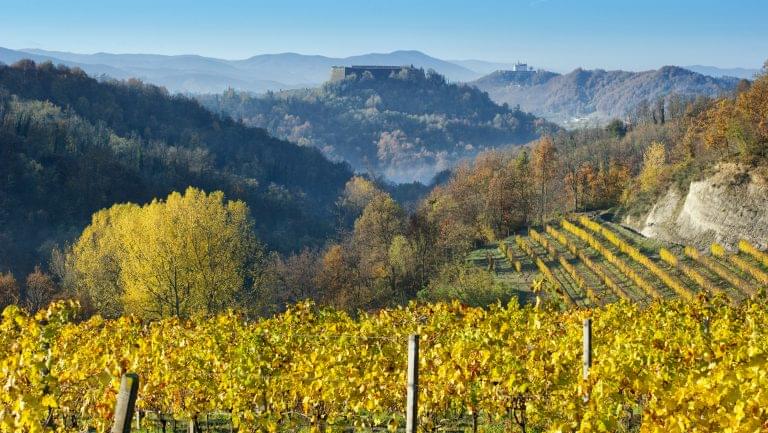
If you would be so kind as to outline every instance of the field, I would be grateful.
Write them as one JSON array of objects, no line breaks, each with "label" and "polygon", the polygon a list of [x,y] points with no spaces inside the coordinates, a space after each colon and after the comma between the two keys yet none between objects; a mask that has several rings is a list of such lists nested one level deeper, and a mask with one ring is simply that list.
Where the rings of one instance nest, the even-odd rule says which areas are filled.
[{"label": "field", "polygon": [[655,299],[667,299],[677,297],[685,299],[720,297],[730,303],[737,304],[756,294],[759,288],[768,286],[768,255],[745,241],[740,241],[737,252],[728,252],[722,245],[714,244],[709,252],[700,252],[691,247],[667,246],[657,241],[645,238],[621,226],[582,216],[537,229],[531,229],[525,234],[510,237],[496,244],[472,253],[469,258],[478,266],[488,266],[488,254],[493,250],[495,277],[504,284],[519,291],[524,299],[531,298],[529,291],[533,281],[543,278],[544,284],[538,284],[545,296],[564,307],[596,307],[616,302],[621,299],[646,305]]}]

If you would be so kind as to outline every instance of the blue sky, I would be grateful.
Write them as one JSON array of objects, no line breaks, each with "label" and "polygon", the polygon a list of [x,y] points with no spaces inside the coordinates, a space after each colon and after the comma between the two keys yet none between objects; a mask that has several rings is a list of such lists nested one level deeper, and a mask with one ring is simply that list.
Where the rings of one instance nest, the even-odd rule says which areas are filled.
[{"label": "blue sky", "polygon": [[339,56],[413,48],[444,59],[479,59],[510,62],[520,59],[536,66],[568,71],[576,67],[641,70],[669,64],[759,68],[768,56],[768,0],[721,1],[699,0],[588,1],[544,0],[421,0],[336,1],[304,0],[261,1],[140,0],[124,1],[98,0],[0,0],[0,46],[11,48],[35,48],[86,53],[97,52],[179,54],[192,54],[235,59],[264,53],[293,52]]}]

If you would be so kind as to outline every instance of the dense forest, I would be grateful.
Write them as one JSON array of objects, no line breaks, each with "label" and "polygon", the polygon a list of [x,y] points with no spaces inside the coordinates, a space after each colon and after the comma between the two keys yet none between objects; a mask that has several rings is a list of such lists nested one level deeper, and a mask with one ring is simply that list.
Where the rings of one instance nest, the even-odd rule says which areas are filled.
[{"label": "dense forest", "polygon": [[100,82],[87,76],[80,70],[22,61],[12,66],[0,66],[0,266],[0,271],[12,271],[24,275],[38,264],[46,267],[53,246],[62,248],[76,237],[97,210],[122,202],[144,203],[193,186],[210,191],[221,190],[230,198],[243,200],[248,203],[259,238],[273,250],[288,251],[307,245],[320,245],[335,228],[335,199],[352,173],[345,164],[328,162],[319,151],[270,137],[265,130],[249,127],[211,113],[190,98],[169,95],[165,90],[136,81],[118,82]]},{"label": "dense forest", "polygon": [[[630,123],[616,119],[605,127],[553,132],[526,146],[485,152],[442,175],[430,191],[413,184],[395,188],[376,178],[352,175],[344,165],[327,162],[317,150],[273,139],[264,132],[211,114],[192,101],[140,83],[100,83],[75,70],[23,63],[0,69],[4,89],[2,111],[4,181],[2,190],[3,264],[0,289],[5,301],[22,300],[33,309],[52,297],[78,297],[85,306],[109,316],[128,311],[149,317],[214,313],[234,305],[255,316],[281,310],[286,304],[305,299],[351,311],[368,310],[401,304],[413,299],[435,300],[454,299],[477,306],[518,296],[519,287],[501,286],[487,270],[466,263],[467,254],[477,246],[498,241],[523,228],[542,225],[572,212],[610,209],[619,214],[650,205],[669,185],[701,177],[720,162],[729,161],[751,167],[756,176],[768,160],[768,77],[762,75],[753,82],[742,82],[734,94],[719,99],[667,96],[651,106],[637,106]],[[211,275],[226,276],[226,281],[213,285]],[[354,79],[333,86],[354,85]],[[411,110],[424,103],[418,97]],[[25,282],[20,276],[32,270]]]},{"label": "dense forest", "polygon": [[485,93],[466,85],[447,83],[444,77],[432,71],[425,72],[420,69],[404,69],[401,73],[386,79],[375,79],[369,74],[358,77],[353,75],[342,81],[325,83],[321,88],[269,93],[259,96],[232,91],[219,95],[203,96],[199,98],[206,107],[252,125],[265,128],[273,135],[304,145],[319,148],[331,159],[349,161],[356,170],[378,173],[396,181],[429,180],[436,173],[451,166],[460,159],[473,156],[484,150],[529,142],[542,134],[557,130],[556,126],[520,110],[498,105],[489,99]]}]

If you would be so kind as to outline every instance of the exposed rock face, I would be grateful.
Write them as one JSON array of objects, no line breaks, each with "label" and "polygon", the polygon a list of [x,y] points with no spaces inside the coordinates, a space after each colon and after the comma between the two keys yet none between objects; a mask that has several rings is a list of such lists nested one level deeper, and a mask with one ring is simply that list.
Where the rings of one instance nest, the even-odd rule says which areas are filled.
[{"label": "exposed rock face", "polygon": [[762,249],[768,247],[768,180],[762,175],[754,174],[734,165],[722,165],[715,174],[701,181],[692,182],[686,195],[673,186],[665,195],[663,195],[647,214],[639,218],[626,217],[624,223],[632,227],[646,236],[677,243],[693,245],[704,250],[714,241],[732,247],[741,239],[745,239]]}]

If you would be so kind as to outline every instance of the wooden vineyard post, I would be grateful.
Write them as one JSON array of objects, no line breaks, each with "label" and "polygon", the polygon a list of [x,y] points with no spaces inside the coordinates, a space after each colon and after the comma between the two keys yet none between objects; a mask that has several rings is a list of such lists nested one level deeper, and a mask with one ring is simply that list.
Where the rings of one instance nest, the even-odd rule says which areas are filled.
[{"label": "wooden vineyard post", "polygon": [[591,317],[583,320],[583,377],[585,380],[588,378],[589,372],[592,362],[592,348],[591,344],[592,336],[592,324]]},{"label": "wooden vineyard post", "polygon": [[409,336],[408,347],[407,391],[406,426],[406,433],[416,433],[417,428],[418,408],[418,375],[419,353],[419,334],[413,334]]},{"label": "wooden vineyard post", "polygon": [[[591,317],[583,320],[583,380],[588,380],[590,368],[592,363],[592,322]],[[584,398],[585,402],[589,400],[589,392],[587,391]]]},{"label": "wooden vineyard post", "polygon": [[126,373],[122,378],[115,408],[114,422],[110,433],[130,433],[131,429],[131,424],[138,392],[139,378],[135,373]]}]

